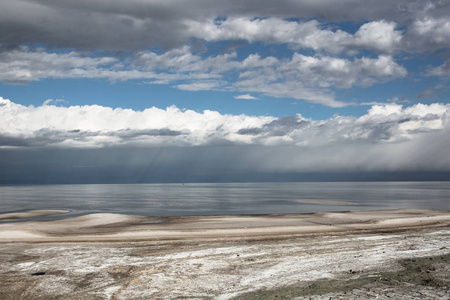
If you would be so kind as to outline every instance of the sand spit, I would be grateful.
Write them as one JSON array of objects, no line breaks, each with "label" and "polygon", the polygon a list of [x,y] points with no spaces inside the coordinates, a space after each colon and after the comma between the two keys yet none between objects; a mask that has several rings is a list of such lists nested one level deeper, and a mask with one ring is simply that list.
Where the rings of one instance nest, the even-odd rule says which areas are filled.
[{"label": "sand spit", "polygon": [[367,299],[371,298],[384,299],[392,298],[403,299],[448,299],[450,287],[450,211],[397,210],[393,211],[325,213],[302,215],[231,216],[162,218],[100,214],[50,221],[0,224],[0,299],[243,299]]},{"label": "sand spit", "polygon": [[316,204],[333,205],[355,205],[355,203],[350,202],[338,201],[320,200],[301,200],[298,202],[308,204]]},{"label": "sand spit", "polygon": [[4,213],[0,214],[0,220],[23,219],[37,217],[46,215],[61,214],[67,213],[70,211],[62,210],[27,210],[29,211],[20,212],[8,213]]}]

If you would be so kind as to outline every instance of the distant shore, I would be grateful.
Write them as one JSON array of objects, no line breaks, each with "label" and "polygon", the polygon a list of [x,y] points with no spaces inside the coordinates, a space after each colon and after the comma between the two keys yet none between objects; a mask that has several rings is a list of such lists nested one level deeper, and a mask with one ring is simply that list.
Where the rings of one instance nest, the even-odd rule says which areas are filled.
[{"label": "distant shore", "polygon": [[[6,299],[16,292],[21,292],[19,299],[34,299],[38,295],[58,299],[66,299],[70,294],[73,299],[127,299],[188,297],[210,299],[275,299],[277,295],[290,299],[333,297],[350,297],[363,299],[371,293],[381,293],[388,290],[396,297],[414,297],[415,293],[438,296],[449,292],[450,230],[450,211],[416,210],[361,211],[302,214],[209,216],[154,217],[114,214],[93,214],[48,221],[29,221],[25,218],[40,214],[65,212],[52,210],[23,212],[20,216],[0,214],[0,218],[24,218],[17,222],[0,223],[0,251],[4,262],[1,271],[0,298]],[[414,259],[408,266],[404,264],[405,259]],[[414,274],[423,281],[410,278]],[[426,261],[421,258],[435,256]]]}]

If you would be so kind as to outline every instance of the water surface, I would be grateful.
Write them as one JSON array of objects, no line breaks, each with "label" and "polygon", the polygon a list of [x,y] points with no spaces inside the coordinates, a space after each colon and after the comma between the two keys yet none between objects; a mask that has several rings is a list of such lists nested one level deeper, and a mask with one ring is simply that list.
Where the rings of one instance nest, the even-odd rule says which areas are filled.
[{"label": "water surface", "polygon": [[[408,208],[450,210],[450,182],[315,182],[303,182],[301,183],[204,183],[176,184],[89,184],[0,186],[0,213],[37,209],[59,209],[71,211],[65,216],[99,212],[103,212],[160,216],[199,215],[256,214],[291,213],[308,213],[324,211],[372,210]],[[56,216],[46,216],[39,219],[50,219]]]}]

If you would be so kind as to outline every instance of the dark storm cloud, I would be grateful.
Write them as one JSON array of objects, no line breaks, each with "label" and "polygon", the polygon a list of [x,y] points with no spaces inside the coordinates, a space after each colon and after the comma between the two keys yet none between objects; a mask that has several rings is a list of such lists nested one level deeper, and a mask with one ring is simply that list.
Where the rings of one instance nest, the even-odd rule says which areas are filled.
[{"label": "dark storm cloud", "polygon": [[[356,143],[351,149],[342,145],[325,148],[302,148],[290,146],[275,146],[271,147],[230,145],[226,146],[167,147],[111,147],[95,149],[39,148],[0,149],[0,183],[112,183],[145,182],[211,182],[234,181],[345,180],[408,180],[431,179],[438,180],[449,179],[450,160],[446,154],[449,143],[448,138],[444,138],[440,143],[442,147],[436,147],[420,143],[410,143],[399,148],[389,144],[372,147]],[[438,162],[430,156],[437,156],[446,158]]]},{"label": "dark storm cloud", "polygon": [[297,18],[317,18],[323,21],[349,21],[362,22],[381,19],[399,22],[424,17],[440,18],[450,15],[450,3],[443,1],[398,1],[386,0],[358,1],[354,0],[334,1],[276,1],[261,0],[243,1],[238,0],[226,1],[211,0],[175,1],[171,0],[151,1],[134,0],[126,1],[83,0],[75,1],[40,0],[19,1],[15,0],[3,0],[0,4],[0,44],[12,45],[36,43],[66,48],[104,49],[117,50],[134,50],[152,47],[174,47],[179,46],[191,38],[185,21],[191,20],[201,22],[207,19],[227,16]]}]

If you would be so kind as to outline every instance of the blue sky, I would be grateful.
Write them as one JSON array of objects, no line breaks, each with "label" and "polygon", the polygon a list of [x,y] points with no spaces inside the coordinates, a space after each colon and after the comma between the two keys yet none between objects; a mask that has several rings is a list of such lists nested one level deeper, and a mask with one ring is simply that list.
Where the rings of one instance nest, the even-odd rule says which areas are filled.
[{"label": "blue sky", "polygon": [[[248,165],[266,172],[368,172],[449,171],[448,156],[429,158],[422,146],[426,142],[428,152],[440,153],[448,138],[450,59],[450,4],[442,1],[289,1],[253,1],[153,0],[108,1],[4,0],[0,5],[0,146],[3,151],[54,151],[103,149],[107,151],[116,147],[153,149],[157,147],[216,147],[227,144],[236,147],[255,147],[265,157]],[[367,155],[358,155],[360,161],[346,160],[362,147]],[[279,162],[281,154],[295,162],[285,166]],[[344,155],[330,160],[330,148]],[[213,148],[227,156],[227,149]],[[238,164],[230,155],[228,165]],[[210,164],[212,173],[221,171]],[[315,165],[304,161],[316,161]]]}]

